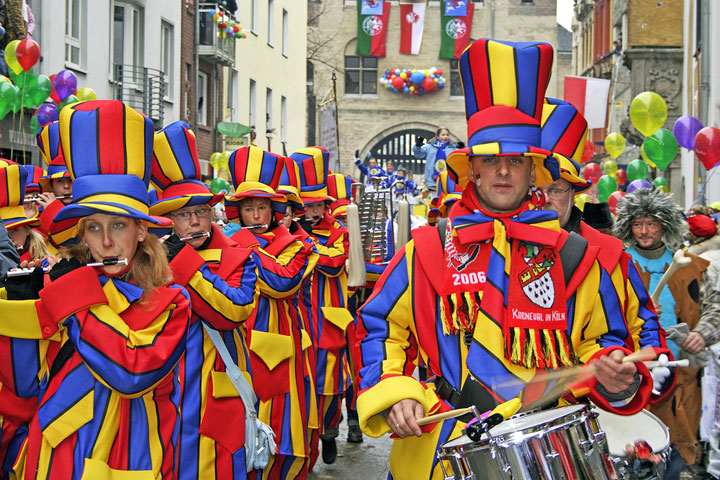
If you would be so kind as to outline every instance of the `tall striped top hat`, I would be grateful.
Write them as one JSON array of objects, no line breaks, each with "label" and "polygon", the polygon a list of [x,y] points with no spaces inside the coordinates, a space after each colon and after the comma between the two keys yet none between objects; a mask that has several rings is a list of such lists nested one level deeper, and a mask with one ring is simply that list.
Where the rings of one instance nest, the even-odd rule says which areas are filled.
[{"label": "tall striped top hat", "polygon": [[70,176],[63,154],[60,135],[59,121],[55,121],[45,125],[39,129],[36,135],[37,144],[44,162],[47,167],[47,173],[39,179],[39,184],[43,192],[47,192],[51,191],[51,180],[61,178],[69,178]]},{"label": "tall striped top hat", "polygon": [[577,195],[591,188],[593,182],[581,178],[579,174],[579,166],[581,162],[588,130],[587,121],[573,105],[561,100],[548,98],[543,106],[541,136],[541,147],[552,152],[559,165],[559,176],[553,176],[553,181],[562,178],[569,182],[573,187]]},{"label": "tall striped top hat", "polygon": [[40,179],[48,173],[45,170],[38,166],[32,165],[22,165],[28,171],[28,175],[26,187],[25,192],[27,194],[41,191],[41,188],[39,184]]},{"label": "tall striped top hat", "polygon": [[352,178],[338,173],[330,173],[328,176],[328,180],[327,187],[329,196],[334,197],[336,200],[330,204],[331,215],[338,216],[347,215],[347,207],[351,202],[350,198],[351,198],[353,192],[352,187]]},{"label": "tall striped top hat", "polygon": [[270,199],[273,210],[280,216],[284,216],[286,209],[286,197],[277,191],[285,165],[285,157],[266,151],[254,146],[247,146],[236,150],[229,156],[229,168],[236,193],[230,199],[237,201],[252,197]]},{"label": "tall striped top hat", "polygon": [[293,206],[295,213],[300,213],[304,212],[305,208],[300,196],[300,170],[298,165],[291,157],[285,157],[285,167],[283,171],[277,191],[285,196],[289,204]]},{"label": "tall striped top hat", "polygon": [[151,169],[151,181],[157,192],[157,201],[151,203],[150,211],[154,215],[163,215],[187,206],[204,205],[214,205],[223,199],[223,193],[214,195],[203,182],[197,152],[195,135],[186,122],[177,121],[172,123],[154,135],[152,164]]},{"label": "tall striped top hat", "polygon": [[72,239],[76,233],[76,225],[79,219],[97,213],[111,214],[144,220],[152,225],[166,226],[172,224],[168,219],[150,216],[148,190],[150,179],[153,138],[153,125],[151,120],[119,101],[109,100],[98,100],[73,104],[61,110],[59,122],[63,153],[73,182],[73,202],[62,209],[56,216],[51,227],[50,234],[55,244],[61,244]]},{"label": "tall striped top hat", "polygon": [[22,165],[12,164],[13,165],[0,166],[0,217],[8,230],[20,227],[22,225],[39,226],[38,217],[28,218],[22,205],[24,199],[28,172]]},{"label": "tall striped top hat", "polygon": [[462,197],[462,191],[449,175],[447,169],[442,172],[440,172],[437,183],[438,187],[438,199],[436,203],[439,215],[443,217],[447,215],[447,210],[451,207],[453,203]]},{"label": "tall striped top hat", "polygon": [[540,123],[544,96],[551,72],[553,54],[552,45],[538,42],[504,42],[488,39],[480,39],[466,49],[458,60],[465,100],[468,136],[467,147],[450,153],[447,162],[454,180],[462,189],[466,185],[470,156],[527,156],[532,158],[535,164],[536,185],[541,186],[552,182],[551,171],[558,172],[557,162],[548,151],[540,148]]},{"label": "tall striped top hat", "polygon": [[331,202],[335,200],[334,198],[329,196],[327,190],[327,182],[329,159],[329,154],[327,150],[321,147],[312,146],[298,150],[290,155],[294,162],[298,165],[300,173],[300,197],[303,203],[306,205],[322,201]]}]

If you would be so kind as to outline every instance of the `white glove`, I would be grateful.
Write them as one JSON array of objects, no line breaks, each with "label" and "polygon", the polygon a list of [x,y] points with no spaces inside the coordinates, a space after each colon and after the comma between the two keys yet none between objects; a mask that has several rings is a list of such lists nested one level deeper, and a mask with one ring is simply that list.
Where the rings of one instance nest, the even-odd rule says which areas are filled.
[{"label": "white glove", "polygon": [[659,395],[662,389],[662,386],[666,379],[671,376],[671,372],[669,367],[667,367],[668,362],[668,358],[666,354],[661,354],[658,358],[658,366],[651,369],[651,376],[653,379],[653,394]]}]

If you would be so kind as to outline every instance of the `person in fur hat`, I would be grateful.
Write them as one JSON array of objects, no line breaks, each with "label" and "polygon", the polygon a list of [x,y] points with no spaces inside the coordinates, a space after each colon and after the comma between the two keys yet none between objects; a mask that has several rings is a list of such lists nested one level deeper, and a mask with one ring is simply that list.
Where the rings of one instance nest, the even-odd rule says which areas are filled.
[{"label": "person in fur hat", "polygon": [[[654,292],[662,275],[672,262],[675,249],[681,246],[687,227],[682,210],[672,201],[672,196],[657,189],[639,189],[623,198],[617,208],[614,235],[630,247],[625,250],[632,257],[649,292]],[[678,339],[673,335],[669,335],[667,343],[674,357],[697,353],[697,333],[693,331],[698,323],[700,308],[699,286],[709,262],[688,252],[693,262],[675,273],[660,293],[657,309],[661,326],[666,330],[676,330],[678,324],[685,323],[691,333],[681,341],[672,341],[670,337]],[[675,443],[686,464],[695,464],[699,457],[697,437],[701,408],[701,397],[697,377],[699,369],[695,368],[678,369],[675,389],[660,401],[651,406],[651,410],[669,427],[671,442]]]}]

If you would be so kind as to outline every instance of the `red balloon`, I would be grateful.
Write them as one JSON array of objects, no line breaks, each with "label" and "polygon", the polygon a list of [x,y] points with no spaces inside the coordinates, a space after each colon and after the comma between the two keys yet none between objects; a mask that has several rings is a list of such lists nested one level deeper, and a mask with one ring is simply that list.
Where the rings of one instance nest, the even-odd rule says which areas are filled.
[{"label": "red balloon", "polygon": [[596,163],[588,163],[584,168],[582,174],[584,179],[591,180],[593,184],[596,184],[600,178],[604,173],[601,166]]},{"label": "red balloon", "polygon": [[40,55],[40,47],[34,40],[26,38],[19,43],[16,48],[16,55],[18,62],[26,73],[30,69],[38,62]]},{"label": "red balloon", "polygon": [[594,154],[594,146],[593,142],[589,141],[585,143],[585,145],[582,157],[582,162],[585,163],[589,161],[592,157]]},{"label": "red balloon", "polygon": [[47,77],[51,80],[52,90],[50,96],[55,103],[57,104],[61,103],[59,96],[56,91],[54,85],[54,81],[56,74],[54,74]]},{"label": "red balloon", "polygon": [[627,173],[625,169],[621,169],[619,168],[616,173],[615,175],[617,180],[618,186],[622,186],[627,180]]},{"label": "red balloon", "polygon": [[620,200],[626,195],[626,193],[621,191],[615,191],[610,194],[607,201],[609,206],[610,210],[614,213]]},{"label": "red balloon", "polygon": [[712,127],[708,126],[701,129],[695,137],[694,151],[698,158],[708,170],[720,163],[720,129],[716,127]]},{"label": "red balloon", "polygon": [[436,75],[442,76],[443,72],[443,70],[441,69],[437,69],[435,73],[436,73]]},{"label": "red balloon", "polygon": [[433,79],[428,77],[426,77],[423,81],[422,85],[425,90],[426,91],[430,91],[434,89],[436,85]]},{"label": "red balloon", "polygon": [[402,77],[398,76],[396,76],[396,77],[392,79],[392,86],[397,89],[399,89],[403,88],[404,83],[404,79]]}]

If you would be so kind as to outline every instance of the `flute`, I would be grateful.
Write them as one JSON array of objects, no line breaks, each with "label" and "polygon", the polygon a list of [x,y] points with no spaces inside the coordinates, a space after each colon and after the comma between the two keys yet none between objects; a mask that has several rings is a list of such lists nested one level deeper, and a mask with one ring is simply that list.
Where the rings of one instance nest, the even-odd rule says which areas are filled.
[{"label": "flute", "polygon": [[183,241],[191,240],[196,239],[207,237],[210,237],[210,232],[203,232],[201,233],[196,233],[185,237],[181,237],[180,240]]},{"label": "flute", "polygon": [[266,224],[257,224],[259,225],[244,226],[239,228],[244,229],[251,229],[262,228],[266,228],[269,226]]},{"label": "flute", "polygon": [[[119,264],[126,265],[128,264],[128,260],[126,258],[120,259],[107,259],[100,262],[95,262],[86,264],[86,266],[95,268],[97,267],[117,265]],[[7,278],[11,277],[22,276],[31,274],[34,268],[22,268],[6,272]],[[52,267],[44,267],[42,272],[48,273]]]},{"label": "flute", "polygon": [[[42,199],[38,197],[34,197],[36,198],[28,198],[23,200],[23,203],[38,203],[42,201]],[[72,198],[72,195],[63,195],[59,196],[57,196],[54,198],[59,200],[61,199]]]}]

